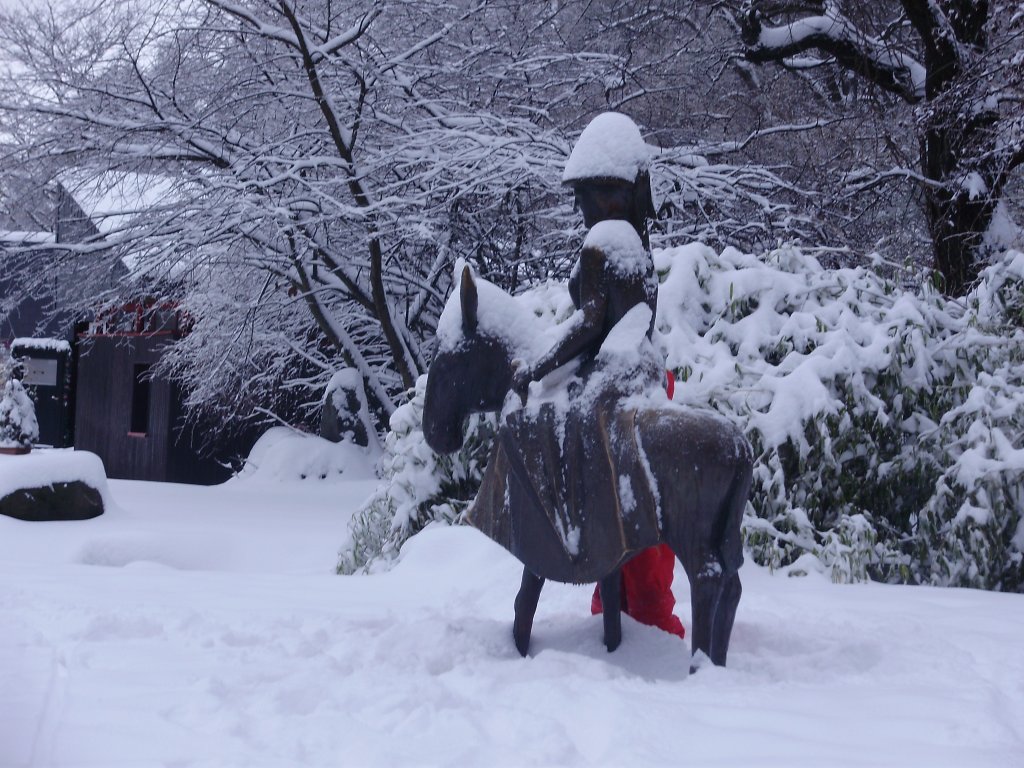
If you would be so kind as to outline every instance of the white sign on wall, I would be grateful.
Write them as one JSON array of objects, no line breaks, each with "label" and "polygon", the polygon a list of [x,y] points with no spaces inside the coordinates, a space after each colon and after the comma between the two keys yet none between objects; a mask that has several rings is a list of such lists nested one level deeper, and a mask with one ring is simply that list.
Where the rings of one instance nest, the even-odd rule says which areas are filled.
[{"label": "white sign on wall", "polygon": [[26,385],[43,386],[57,386],[57,380],[58,360],[49,359],[23,358],[21,362],[23,369],[22,383]]}]

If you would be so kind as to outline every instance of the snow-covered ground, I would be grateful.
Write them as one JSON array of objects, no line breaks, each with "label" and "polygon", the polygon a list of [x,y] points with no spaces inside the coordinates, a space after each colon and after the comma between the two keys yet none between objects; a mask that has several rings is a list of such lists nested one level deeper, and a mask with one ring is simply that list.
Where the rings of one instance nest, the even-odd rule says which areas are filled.
[{"label": "snow-covered ground", "polygon": [[[211,488],[119,481],[109,483],[117,508],[90,522],[28,523],[0,517],[0,766],[283,766],[529,765],[846,766],[1024,766],[1024,595],[873,585],[835,586],[817,574],[794,579],[748,566],[728,669],[706,668],[689,678],[687,643],[625,618],[623,647],[611,655],[602,648],[599,618],[588,616],[590,588],[550,584],[541,598],[530,659],[519,658],[510,639],[511,609],[521,570],[510,556],[472,529],[434,527],[412,539],[394,571],[371,576],[340,577],[332,574],[349,517],[372,488],[372,481],[259,482],[249,479]],[[678,611],[689,629],[686,581],[677,573]]]}]

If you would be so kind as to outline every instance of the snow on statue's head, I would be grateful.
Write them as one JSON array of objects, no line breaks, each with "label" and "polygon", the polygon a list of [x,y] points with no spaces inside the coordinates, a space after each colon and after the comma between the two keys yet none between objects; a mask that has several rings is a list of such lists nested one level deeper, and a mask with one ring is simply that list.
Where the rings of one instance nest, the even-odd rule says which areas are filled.
[{"label": "snow on statue's head", "polygon": [[627,115],[607,111],[595,117],[582,132],[569,157],[562,176],[563,183],[573,187],[577,202],[584,216],[586,226],[591,227],[597,222],[610,219],[620,219],[630,221],[639,234],[646,231],[646,219],[655,217],[649,173],[650,153],[636,124]]}]

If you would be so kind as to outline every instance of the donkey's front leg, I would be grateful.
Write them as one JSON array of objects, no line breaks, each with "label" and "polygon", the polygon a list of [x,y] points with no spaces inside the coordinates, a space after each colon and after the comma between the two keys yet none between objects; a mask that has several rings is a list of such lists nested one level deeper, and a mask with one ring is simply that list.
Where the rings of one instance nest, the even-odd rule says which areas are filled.
[{"label": "donkey's front leg", "polygon": [[621,580],[620,569],[616,568],[600,581],[600,595],[603,608],[604,640],[608,652],[615,651],[621,642],[622,635],[621,628],[621,605],[620,600]]},{"label": "donkey's front leg", "polygon": [[522,580],[520,589],[515,600],[515,617],[513,627],[513,635],[516,647],[523,657],[527,656],[532,630],[532,626],[541,591],[545,580],[524,568]]}]

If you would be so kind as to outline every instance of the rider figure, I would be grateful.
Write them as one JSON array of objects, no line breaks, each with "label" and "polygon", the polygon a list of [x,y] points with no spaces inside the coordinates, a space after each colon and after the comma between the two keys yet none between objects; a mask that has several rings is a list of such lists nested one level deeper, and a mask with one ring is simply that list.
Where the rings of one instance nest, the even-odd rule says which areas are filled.
[{"label": "rider figure", "polygon": [[[575,359],[580,360],[579,374],[585,378],[595,367],[594,359],[613,326],[638,304],[646,304],[651,311],[647,339],[653,330],[658,287],[649,248],[647,219],[655,217],[648,168],[648,149],[632,119],[617,113],[605,113],[594,118],[581,135],[570,156],[563,175],[563,183],[573,187],[576,203],[591,234],[616,234],[613,226],[594,227],[604,222],[616,221],[629,222],[640,241],[638,269],[617,269],[601,238],[589,237],[569,280],[569,289],[576,311],[564,336],[532,366],[518,369],[513,378],[513,388],[524,397],[530,384]],[[671,588],[675,556],[665,544],[643,550],[622,567],[622,609],[634,618],[682,637],[685,629],[672,611],[675,603]],[[663,375],[659,366],[639,365],[634,368],[634,377],[659,381]],[[631,389],[639,391],[652,384],[649,380],[617,383],[622,394]],[[594,613],[602,611],[597,589],[591,606]]]},{"label": "rider figure", "polygon": [[523,394],[531,381],[538,380],[581,354],[596,352],[608,331],[607,305],[610,299],[630,304],[646,300],[654,313],[657,295],[653,263],[650,257],[647,219],[654,217],[648,165],[648,150],[635,123],[627,116],[617,113],[604,113],[594,118],[581,135],[569,157],[563,175],[563,184],[572,185],[576,203],[589,230],[600,222],[617,220],[629,222],[640,238],[646,253],[646,275],[653,289],[645,296],[618,296],[623,289],[632,294],[621,280],[609,280],[593,273],[604,267],[602,259],[581,258],[573,268],[568,287],[577,312],[573,319],[580,321],[546,354],[530,368],[520,368],[514,376],[513,387]]}]

